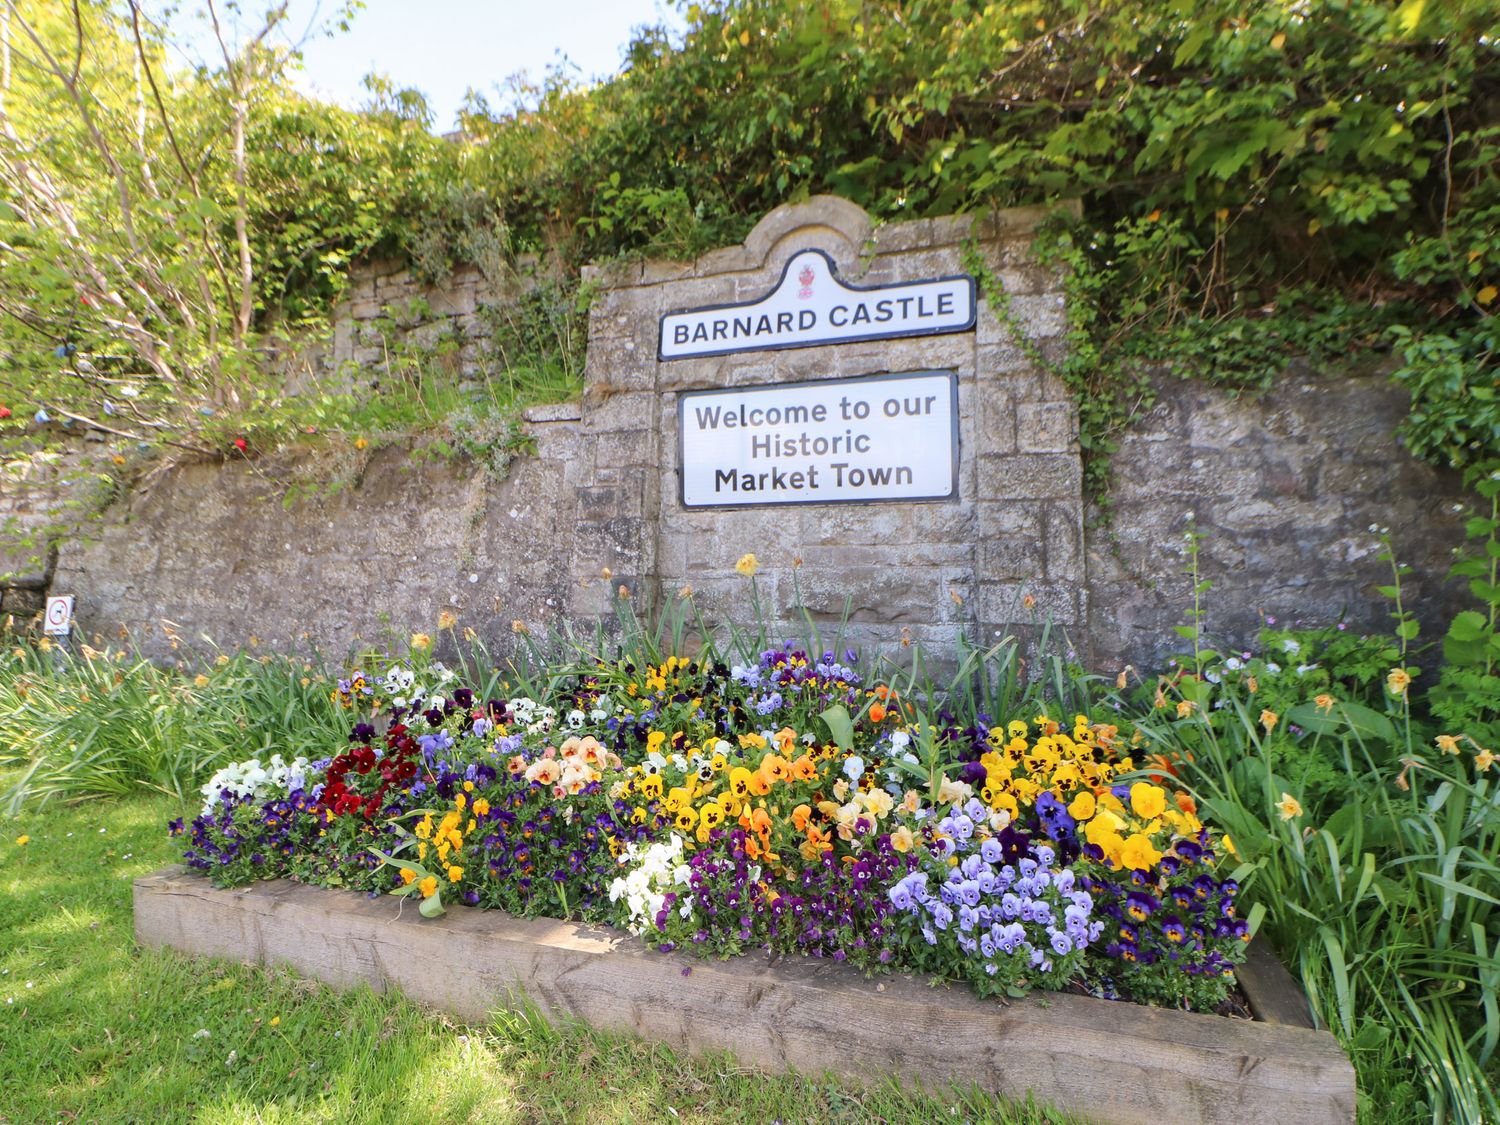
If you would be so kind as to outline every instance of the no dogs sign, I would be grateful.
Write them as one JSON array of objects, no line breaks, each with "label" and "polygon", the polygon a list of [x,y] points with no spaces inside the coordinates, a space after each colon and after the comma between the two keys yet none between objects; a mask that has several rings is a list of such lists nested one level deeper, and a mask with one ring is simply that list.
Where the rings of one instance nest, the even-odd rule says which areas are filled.
[{"label": "no dogs sign", "polygon": [[68,635],[71,631],[75,597],[69,595],[47,597],[44,618],[44,633],[48,635]]}]

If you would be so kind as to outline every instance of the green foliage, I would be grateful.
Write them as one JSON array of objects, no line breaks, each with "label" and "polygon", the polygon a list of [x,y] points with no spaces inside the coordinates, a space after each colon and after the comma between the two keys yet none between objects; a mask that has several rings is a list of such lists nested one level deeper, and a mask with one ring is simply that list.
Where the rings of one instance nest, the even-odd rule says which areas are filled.
[{"label": "green foliage", "polygon": [[1468,523],[1476,549],[1454,565],[1484,609],[1456,614],[1443,644],[1445,663],[1432,690],[1420,694],[1405,677],[1419,673],[1408,661],[1419,630],[1402,591],[1406,567],[1396,559],[1388,532],[1377,529],[1393,581],[1379,590],[1393,604],[1391,637],[1350,637],[1341,629],[1263,631],[1260,652],[1222,658],[1214,652],[1131,701],[1153,764],[1176,774],[1211,820],[1230,833],[1244,862],[1236,873],[1246,897],[1265,911],[1265,930],[1299,974],[1316,1010],[1349,1050],[1360,1073],[1361,1115],[1379,1119],[1485,1120],[1500,1111],[1493,1079],[1500,1040],[1500,1009],[1493,1000],[1500,973],[1500,782],[1491,750],[1496,714],[1494,616],[1500,593],[1492,577],[1500,551],[1495,508],[1500,482],[1485,473],[1475,482],[1491,509]]},{"label": "green foliage", "polygon": [[[85,4],[81,74],[70,87],[65,68],[18,64],[2,105],[16,132],[8,151],[40,162],[81,224],[83,250],[138,271],[113,286],[127,307],[109,309],[58,215],[44,216],[18,180],[3,208],[7,324],[0,341],[13,360],[0,388],[24,416],[46,402],[96,421],[133,378],[129,433],[158,443],[150,418],[198,435],[200,404],[237,418],[286,394],[258,361],[254,341],[319,321],[341,289],[346,264],[363,253],[404,256],[428,279],[471,261],[485,269],[539,251],[571,275],[581,261],[624,254],[687,256],[740,238],[767,209],[822,191],[848,195],[880,221],[1078,197],[1082,220],[1052,234],[1048,254],[1069,273],[1070,325],[1059,372],[1079,399],[1089,490],[1102,495],[1120,430],[1151,401],[1149,366],[1257,390],[1298,354],[1329,363],[1396,343],[1415,405],[1405,438],[1418,455],[1463,466],[1500,448],[1486,404],[1493,398],[1500,200],[1493,101],[1483,94],[1496,65],[1493,0],[1436,4],[1325,0],[1307,6],[1127,2],[1104,10],[1080,0],[1032,0],[1006,5],[866,0],[721,0],[689,6],[684,33],[640,29],[620,77],[585,87],[554,71],[503,112],[471,97],[459,141],[434,139],[422,97],[372,78],[367,110],[353,114],[300,97],[277,80],[289,57],[255,50],[187,74],[169,68],[172,27],[135,27],[114,4]],[[60,13],[20,6],[22,17],[57,59],[73,49],[74,25]],[[252,274],[249,321],[241,318],[240,219]],[[92,98],[107,152],[92,141],[75,97]],[[209,141],[236,131],[245,131],[245,161]],[[38,54],[17,23],[8,30],[19,59]],[[166,157],[178,150],[205,153],[201,167]],[[130,217],[142,252],[118,244]]]},{"label": "green foliage", "polygon": [[1436,463],[1462,469],[1500,455],[1500,360],[1497,356],[1497,336],[1492,316],[1472,326],[1456,326],[1447,330],[1400,325],[1392,328],[1392,337],[1404,361],[1393,377],[1411,393],[1411,410],[1401,429],[1404,441],[1415,454]]},{"label": "green foliage", "polygon": [[184,798],[219,764],[278,753],[293,757],[304,747],[337,746],[348,730],[347,716],[330,700],[331,684],[317,662],[277,656],[260,658],[242,652],[203,663],[201,673],[167,670],[122,650],[98,651],[83,645],[75,656],[48,642],[39,647],[20,643],[0,657],[0,767],[18,770],[4,796],[4,807],[12,814],[25,802],[126,794],[144,787]]},{"label": "green foliage", "polygon": [[1480,608],[1457,613],[1441,643],[1444,663],[1430,697],[1432,712],[1451,731],[1462,731],[1468,738],[1490,746],[1500,742],[1500,656],[1500,518],[1500,466],[1492,462],[1477,466],[1468,478],[1488,510],[1481,509],[1467,521],[1466,530],[1472,547],[1451,567],[1450,576],[1463,579]]}]

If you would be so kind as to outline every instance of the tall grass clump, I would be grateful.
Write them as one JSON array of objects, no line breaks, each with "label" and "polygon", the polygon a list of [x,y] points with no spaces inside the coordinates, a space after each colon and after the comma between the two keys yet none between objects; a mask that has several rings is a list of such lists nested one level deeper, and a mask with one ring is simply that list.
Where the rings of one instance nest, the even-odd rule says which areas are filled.
[{"label": "tall grass clump", "polygon": [[0,653],[0,769],[19,771],[0,799],[0,806],[13,815],[23,802],[119,795],[143,787],[183,798],[223,763],[271,754],[323,756],[344,741],[352,719],[332,700],[333,683],[318,658],[224,653],[204,658],[196,670],[167,669],[124,649],[80,646],[75,654],[45,640],[39,645],[18,642]]},{"label": "tall grass clump", "polygon": [[[1436,684],[1420,693],[1416,620],[1402,598],[1405,572],[1384,537],[1395,629],[1386,637],[1353,637],[1341,626],[1315,630],[1263,629],[1257,652],[1222,653],[1206,645],[1201,613],[1182,631],[1194,644],[1177,668],[1122,702],[1149,755],[1147,768],[1172,773],[1234,842],[1243,863],[1235,875],[1247,900],[1265,908],[1262,928],[1300,979],[1319,1017],[1349,1050],[1359,1072],[1362,1119],[1478,1121],[1500,1119],[1494,1080],[1500,1034],[1500,780],[1492,748],[1500,709],[1492,647],[1474,657],[1448,636]],[[1482,622],[1492,638],[1499,591],[1489,579],[1489,561],[1499,557],[1494,512],[1470,522],[1484,567],[1461,561],[1455,573],[1469,576],[1487,611],[1461,614],[1454,627],[1467,644]],[[1196,573],[1197,537],[1188,532],[1195,592],[1208,590]],[[1450,698],[1463,682],[1462,716]]]}]

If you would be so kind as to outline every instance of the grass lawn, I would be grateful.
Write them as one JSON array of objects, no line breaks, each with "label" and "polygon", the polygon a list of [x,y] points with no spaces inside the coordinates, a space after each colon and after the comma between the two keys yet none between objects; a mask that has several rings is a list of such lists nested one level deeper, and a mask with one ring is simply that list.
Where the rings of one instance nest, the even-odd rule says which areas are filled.
[{"label": "grass lawn", "polygon": [[132,940],[130,881],[176,860],[165,822],[185,811],[173,798],[140,796],[28,811],[0,826],[0,1122],[83,1121],[396,1121],[781,1122],[874,1121],[1035,1122],[1061,1120],[1053,1113],[1002,1105],[977,1093],[922,1097],[830,1079],[764,1075],[738,1069],[728,1057],[690,1060],[641,1041],[501,1013],[486,1027],[464,1027],[398,998],[361,990],[343,995],[281,973],[138,950]]}]

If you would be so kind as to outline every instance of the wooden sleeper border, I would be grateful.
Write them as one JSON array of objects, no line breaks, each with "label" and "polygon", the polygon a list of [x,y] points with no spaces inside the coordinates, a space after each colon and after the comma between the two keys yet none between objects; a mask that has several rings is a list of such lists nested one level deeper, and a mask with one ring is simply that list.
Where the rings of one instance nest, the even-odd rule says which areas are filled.
[{"label": "wooden sleeper border", "polygon": [[893,1076],[909,1087],[971,1084],[1011,1099],[1033,1098],[1091,1121],[1126,1123],[1353,1122],[1356,1084],[1351,1064],[1329,1032],[1312,1030],[1306,1003],[1279,962],[1261,949],[1240,976],[1258,1020],[1236,1020],[1066,994],[1042,994],[1004,1003],[979,999],[963,987],[940,988],[894,973],[870,980],[854,969],[829,962],[748,956],[719,962],[657,951],[618,930],[462,908],[430,921],[390,899],[278,881],[225,891],[179,866],[134,881],[135,936],[140,945],[291,969],[341,989],[364,983],[479,1023],[524,996],[550,1018],[575,1017],[596,1028],[637,1034],[690,1053],[728,1049],[742,1063],[774,1071],[829,1072],[876,1080]]}]

